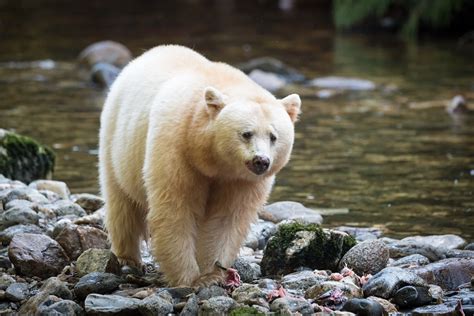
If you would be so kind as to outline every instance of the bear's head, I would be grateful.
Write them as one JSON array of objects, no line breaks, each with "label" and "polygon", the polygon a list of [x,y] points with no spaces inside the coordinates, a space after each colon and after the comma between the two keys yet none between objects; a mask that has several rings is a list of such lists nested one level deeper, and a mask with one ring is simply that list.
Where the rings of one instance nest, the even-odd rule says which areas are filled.
[{"label": "bear's head", "polygon": [[207,87],[205,91],[205,99],[211,120],[210,129],[213,136],[213,154],[221,167],[225,169],[225,177],[255,180],[274,175],[288,162],[294,141],[294,124],[297,120],[300,113],[301,103],[300,97],[296,94],[292,94],[280,100],[276,99],[272,96],[254,100],[250,98],[230,97],[212,87]]}]

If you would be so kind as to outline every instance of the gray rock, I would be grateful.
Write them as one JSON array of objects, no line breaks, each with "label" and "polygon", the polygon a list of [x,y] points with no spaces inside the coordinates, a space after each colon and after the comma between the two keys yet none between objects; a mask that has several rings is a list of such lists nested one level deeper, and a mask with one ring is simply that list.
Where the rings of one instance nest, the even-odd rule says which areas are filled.
[{"label": "gray rock", "polygon": [[179,315],[182,316],[192,316],[197,315],[199,310],[199,306],[198,304],[199,302],[197,297],[195,294],[191,294],[188,299],[183,309],[182,310]]},{"label": "gray rock", "polygon": [[430,260],[424,256],[423,256],[419,254],[414,254],[399,259],[389,265],[391,266],[404,268],[412,266],[422,266],[430,263]]},{"label": "gray rock", "polygon": [[414,316],[437,315],[463,315],[464,313],[461,314],[461,308],[455,303],[444,303],[446,304],[430,305],[416,308],[410,312]]},{"label": "gray rock", "polygon": [[11,190],[3,199],[3,203],[6,204],[11,201],[16,200],[26,200],[34,203],[38,203],[40,204],[49,202],[48,199],[41,194],[36,190],[26,187],[24,188],[20,188]]},{"label": "gray rock", "polygon": [[401,242],[412,242],[421,245],[429,245],[433,247],[439,248],[452,249],[457,249],[462,247],[466,245],[466,241],[462,238],[456,235],[450,234],[445,235],[441,235],[421,236],[413,236],[407,237],[401,240]]},{"label": "gray rock", "polygon": [[0,290],[5,290],[12,284],[16,282],[16,280],[10,275],[6,273],[2,273],[0,276]]},{"label": "gray rock", "polygon": [[73,215],[80,217],[84,216],[87,214],[84,209],[82,209],[79,205],[68,200],[59,200],[53,204],[51,208],[56,215],[56,216],[60,216]]},{"label": "gray rock", "polygon": [[380,229],[376,228],[359,227],[347,226],[339,226],[335,228],[336,230],[345,232],[357,239],[355,240],[362,241],[367,240],[376,239],[382,236],[382,232]]},{"label": "gray rock", "polygon": [[269,305],[266,299],[267,295],[265,292],[256,285],[248,284],[244,284],[239,287],[232,292],[232,298],[238,303],[251,306],[252,305],[257,305],[269,308]]},{"label": "gray rock", "polygon": [[29,184],[29,187],[36,190],[46,190],[51,191],[57,194],[63,199],[68,199],[70,194],[70,191],[66,183],[61,181],[47,180],[37,180]]},{"label": "gray rock", "polygon": [[357,315],[370,316],[379,316],[384,314],[384,309],[381,304],[376,301],[367,299],[359,298],[353,298],[346,302],[343,306],[341,310],[351,312]]},{"label": "gray rock", "polygon": [[316,275],[313,271],[308,270],[304,270],[299,272],[295,272],[284,276],[281,281],[284,288],[290,290],[294,290],[300,293],[304,293],[307,289],[326,280],[326,277],[320,275]]},{"label": "gray rock", "polygon": [[290,273],[301,267],[307,267],[311,269],[323,269],[336,270],[341,257],[355,244],[355,240],[350,236],[345,233],[331,230],[324,230],[314,224],[305,225],[295,223],[279,225],[279,229],[275,235],[267,243],[261,263],[262,275],[282,275]]},{"label": "gray rock", "polygon": [[392,313],[397,313],[398,311],[395,305],[393,304],[389,301],[385,299],[379,297],[373,296],[367,297],[368,300],[374,301],[380,304],[383,308],[385,312],[383,315],[389,315]]},{"label": "gray rock", "polygon": [[86,315],[82,307],[73,301],[69,300],[64,300],[57,302],[50,305],[45,302],[39,306],[37,316],[60,316],[64,315],[73,316],[81,316]]},{"label": "gray rock", "polygon": [[446,290],[453,290],[457,289],[459,285],[470,282],[471,278],[474,274],[474,259],[467,259],[451,258],[436,262],[420,267],[413,268],[408,271],[410,271],[423,279],[428,283],[437,285]]},{"label": "gray rock", "polygon": [[208,287],[203,287],[198,290],[197,296],[199,300],[207,300],[211,298],[212,297],[223,296],[227,296],[227,294],[226,290],[221,287],[214,285],[212,285]]},{"label": "gray rock", "polygon": [[5,291],[5,298],[9,300],[14,302],[18,302],[24,300],[28,298],[30,294],[30,287],[28,283],[12,283]]},{"label": "gray rock", "polygon": [[368,240],[358,244],[349,250],[340,261],[339,266],[339,270],[346,266],[352,269],[357,275],[374,274],[386,267],[389,259],[389,250],[383,241],[376,240]]},{"label": "gray rock", "polygon": [[387,267],[373,276],[367,283],[363,286],[364,296],[376,296],[384,298],[391,298],[395,292],[403,286],[410,285],[424,287],[428,286],[426,282],[416,274],[410,271],[406,270],[396,267]]},{"label": "gray rock", "polygon": [[302,224],[320,224],[324,221],[322,217],[317,211],[307,208],[303,205],[301,203],[289,201],[281,201],[265,206],[264,211],[269,218],[266,220],[271,220],[272,222],[277,223],[287,220],[294,220]]},{"label": "gray rock", "polygon": [[259,265],[255,263],[250,261],[243,257],[240,257],[235,260],[233,266],[238,272],[240,276],[242,282],[247,283],[249,283],[257,279],[261,276],[260,266]]},{"label": "gray rock", "polygon": [[425,287],[405,286],[396,291],[391,301],[401,308],[414,307],[425,305],[429,303],[433,300],[429,292],[429,288]]},{"label": "gray rock", "polygon": [[91,70],[91,78],[93,82],[98,84],[103,87],[110,87],[120,73],[121,69],[112,64],[100,62],[94,65]]},{"label": "gray rock", "polygon": [[24,233],[37,234],[42,234],[43,232],[41,228],[35,225],[29,224],[23,225],[25,224],[19,224],[17,225],[11,226],[0,232],[0,242],[4,245],[8,245],[13,237],[16,235]]},{"label": "gray rock", "polygon": [[89,294],[86,299],[84,303],[84,307],[87,315],[139,315],[139,307],[142,302],[138,299],[125,297],[121,296],[113,295]]},{"label": "gray rock", "polygon": [[8,258],[8,254],[1,254],[0,257],[0,268],[4,269],[6,270],[11,268],[12,266],[10,259]]},{"label": "gray rock", "polygon": [[31,201],[19,199],[14,199],[16,200],[12,200],[5,204],[5,210],[16,207],[17,208],[28,208],[33,209],[35,205],[35,203],[31,202]]},{"label": "gray rock", "polygon": [[207,300],[203,301],[201,306],[199,310],[199,315],[214,316],[222,315],[228,313],[233,308],[237,307],[237,303],[231,298],[224,296],[218,296],[216,297],[212,297]]},{"label": "gray rock", "polygon": [[275,280],[267,278],[262,278],[264,279],[260,279],[258,283],[259,288],[260,288],[268,293],[272,291],[277,290],[279,286],[277,282]]},{"label": "gray rock", "polygon": [[39,190],[39,194],[40,193],[47,198],[50,203],[54,203],[59,200],[63,198],[58,194],[52,191],[46,190]]},{"label": "gray rock", "polygon": [[474,251],[472,250],[451,249],[450,249],[445,252],[446,257],[449,258],[465,258],[469,259],[470,258],[474,258]]},{"label": "gray rock", "polygon": [[437,248],[431,245],[427,244],[419,244],[414,241],[396,241],[398,242],[391,243],[387,245],[389,248],[391,258],[398,258],[403,257],[414,254],[418,254],[422,255],[426,257],[432,261],[437,261],[446,258],[445,249]]},{"label": "gray rock", "polygon": [[0,229],[5,229],[11,226],[21,224],[38,224],[39,218],[38,214],[30,208],[24,208],[26,207],[20,208],[15,207],[9,209],[1,214],[0,215]]},{"label": "gray rock", "polygon": [[464,248],[464,250],[469,250],[474,251],[474,242],[472,243],[467,244]]},{"label": "gray rock", "polygon": [[251,223],[250,230],[248,234],[245,242],[245,246],[251,248],[255,250],[264,248],[269,238],[275,233],[277,229],[276,225],[271,222],[265,221],[259,219],[256,223]]},{"label": "gray rock", "polygon": [[80,278],[78,282],[74,287],[74,293],[79,299],[83,299],[91,293],[105,294],[110,293],[118,288],[120,284],[124,282],[121,278],[115,275],[110,273],[96,272],[92,272]]},{"label": "gray rock", "polygon": [[105,208],[101,208],[91,214],[87,215],[75,220],[74,223],[80,225],[89,225],[101,228],[104,226],[105,212]]},{"label": "gray rock", "polygon": [[139,310],[142,315],[146,316],[163,315],[167,315],[173,312],[173,305],[171,301],[166,299],[159,295],[154,294],[149,296],[142,301],[139,306]]},{"label": "gray rock", "polygon": [[277,298],[272,302],[270,307],[271,311],[273,311],[284,315],[289,313],[291,315],[295,313],[300,313],[305,315],[309,314],[309,315],[314,313],[314,310],[311,305],[308,301],[302,298],[290,297],[285,297],[281,298]]},{"label": "gray rock", "polygon": [[83,276],[89,273],[94,272],[107,272],[116,274],[120,274],[120,265],[117,258],[110,250],[104,249],[89,249],[82,253],[77,260],[76,265],[77,272],[79,276]]},{"label": "gray rock", "polygon": [[123,45],[117,42],[111,41],[101,41],[92,44],[86,47],[80,54],[78,58],[80,63],[86,65],[90,67],[98,63],[107,63],[122,68],[132,59],[132,55],[129,49]]},{"label": "gray rock", "polygon": [[55,157],[54,153],[50,148],[39,143],[34,139],[2,129],[0,129],[0,150],[2,163],[0,165],[0,173],[8,178],[28,183],[36,179],[47,178],[51,178],[54,167]]},{"label": "gray rock", "polygon": [[99,249],[107,249],[111,247],[108,241],[107,234],[101,230],[93,227],[85,226],[71,225],[63,228],[61,232],[57,235],[56,240],[65,250],[71,260],[75,260],[85,251],[92,248]]},{"label": "gray rock", "polygon": [[94,212],[103,207],[105,203],[104,199],[98,196],[92,194],[84,193],[82,194],[76,194],[72,196],[72,201],[80,206],[89,214],[93,213]]},{"label": "gray rock", "polygon": [[69,261],[67,255],[64,250],[56,241],[45,235],[29,234],[18,234],[11,240],[8,251],[9,257],[17,272],[17,273],[28,276],[39,276],[37,277],[45,278],[59,274]]},{"label": "gray rock", "polygon": [[360,91],[369,90],[373,90],[377,87],[374,83],[368,80],[353,78],[331,76],[329,77],[323,77],[314,79],[309,82],[309,85],[314,86],[320,88],[330,89],[347,90]]},{"label": "gray rock", "polygon": [[68,288],[65,282],[60,281],[57,277],[50,277],[42,286],[37,294],[29,298],[27,302],[20,307],[19,314],[22,315],[36,315],[42,303],[46,301],[52,295],[68,300],[72,299],[72,293]]}]

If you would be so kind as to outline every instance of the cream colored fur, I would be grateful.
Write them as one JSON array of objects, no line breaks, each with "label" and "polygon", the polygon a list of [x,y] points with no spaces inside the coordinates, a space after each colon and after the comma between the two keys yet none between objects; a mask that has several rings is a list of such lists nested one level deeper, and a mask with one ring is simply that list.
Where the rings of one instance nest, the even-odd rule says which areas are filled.
[{"label": "cream colored fur", "polygon": [[[159,46],[145,53],[133,61],[123,70],[114,83],[105,103],[101,118],[99,163],[101,188],[106,201],[106,225],[114,252],[123,264],[139,266],[141,262],[139,247],[141,240],[150,238],[153,253],[170,285],[206,285],[223,280],[223,272],[214,265],[217,261],[226,267],[231,266],[247,234],[250,223],[256,219],[257,210],[267,201],[276,173],[288,162],[294,138],[293,125],[300,111],[300,98],[293,94],[280,101],[249,79],[245,74],[226,64],[212,62],[190,49],[178,46]],[[246,165],[257,154],[267,155],[271,161],[270,169],[262,175],[255,175]],[[250,130],[254,135],[251,140],[244,140],[241,134]],[[273,144],[270,140],[270,132],[278,138]]]}]

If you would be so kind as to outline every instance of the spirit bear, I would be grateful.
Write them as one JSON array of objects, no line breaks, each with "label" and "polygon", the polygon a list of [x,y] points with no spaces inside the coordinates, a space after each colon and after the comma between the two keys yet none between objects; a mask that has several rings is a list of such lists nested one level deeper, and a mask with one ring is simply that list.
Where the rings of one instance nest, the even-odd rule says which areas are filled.
[{"label": "spirit bear", "polygon": [[224,63],[212,62],[189,48],[178,46],[159,46],[146,52],[126,66],[113,84],[106,100],[101,117],[99,163],[101,189],[106,202],[106,225],[113,250],[121,264],[141,266],[140,241],[150,239],[152,253],[158,262],[166,280],[173,286],[202,286],[223,281],[225,272],[219,265],[228,267],[232,265],[247,234],[251,222],[256,220],[257,212],[267,200],[276,174],[289,160],[294,138],[294,124],[299,115],[301,102],[298,95],[293,94],[279,100],[251,80],[242,72]]}]

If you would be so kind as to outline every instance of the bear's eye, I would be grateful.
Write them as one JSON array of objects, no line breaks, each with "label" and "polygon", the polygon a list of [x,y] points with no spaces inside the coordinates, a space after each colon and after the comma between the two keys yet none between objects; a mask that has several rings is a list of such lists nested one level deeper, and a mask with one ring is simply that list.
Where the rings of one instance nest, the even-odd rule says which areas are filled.
[{"label": "bear's eye", "polygon": [[275,143],[277,138],[273,133],[270,133],[270,139],[271,143]]},{"label": "bear's eye", "polygon": [[242,137],[246,140],[250,140],[250,139],[253,135],[253,133],[251,132],[244,132],[243,134],[242,132]]}]

